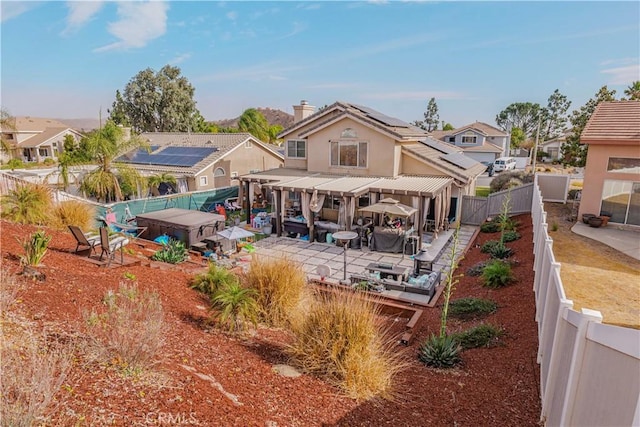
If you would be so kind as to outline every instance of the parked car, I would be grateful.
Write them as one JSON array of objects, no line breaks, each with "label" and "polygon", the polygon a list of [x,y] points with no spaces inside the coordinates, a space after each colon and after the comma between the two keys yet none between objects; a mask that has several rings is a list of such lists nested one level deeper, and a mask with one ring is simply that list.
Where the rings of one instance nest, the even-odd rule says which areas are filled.
[{"label": "parked car", "polygon": [[516,165],[516,161],[514,158],[510,157],[502,157],[497,159],[496,159],[493,164],[493,170],[494,172],[498,172],[515,169]]}]

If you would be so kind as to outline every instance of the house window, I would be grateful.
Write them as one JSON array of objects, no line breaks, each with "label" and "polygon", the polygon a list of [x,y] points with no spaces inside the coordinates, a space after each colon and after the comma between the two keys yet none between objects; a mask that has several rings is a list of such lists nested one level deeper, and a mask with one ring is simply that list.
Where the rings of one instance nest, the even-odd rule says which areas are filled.
[{"label": "house window", "polygon": [[207,176],[200,176],[200,186],[206,186],[208,185],[208,181]]},{"label": "house window", "polygon": [[287,140],[287,158],[299,158],[303,159],[306,158],[306,140]]},{"label": "house window", "polygon": [[46,148],[39,148],[38,151],[40,157],[48,157],[48,152]]},{"label": "house window", "polygon": [[607,213],[611,217],[610,222],[633,225],[640,225],[640,182],[612,180],[604,180],[601,208],[601,214]]},{"label": "house window", "polygon": [[636,173],[640,173],[640,158],[609,158],[608,163],[607,171],[615,173],[630,173],[628,174]]},{"label": "house window", "polygon": [[462,136],[462,141],[460,141],[464,144],[475,144],[477,139],[477,136],[471,133],[467,133]]},{"label": "house window", "polygon": [[225,176],[226,174],[225,170],[223,168],[219,167],[214,170],[214,177],[216,177]]},{"label": "house window", "polygon": [[331,141],[331,166],[353,167],[366,168],[367,166],[368,142],[335,141]]},{"label": "house window", "polygon": [[448,137],[448,142],[453,143],[455,143],[455,136],[452,136]]}]

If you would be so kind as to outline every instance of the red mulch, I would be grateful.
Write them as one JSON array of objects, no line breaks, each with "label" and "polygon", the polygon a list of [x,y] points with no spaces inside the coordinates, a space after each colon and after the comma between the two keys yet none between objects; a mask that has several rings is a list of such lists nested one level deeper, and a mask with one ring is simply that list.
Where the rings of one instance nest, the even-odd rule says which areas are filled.
[{"label": "red mulch", "polygon": [[[436,370],[423,366],[417,359],[418,347],[430,334],[439,330],[442,297],[435,308],[427,308],[413,341],[408,347],[397,347],[407,355],[411,367],[397,380],[397,397],[392,401],[357,402],[341,395],[338,390],[319,379],[305,375],[295,378],[282,377],[272,369],[274,364],[287,363],[280,346],[284,339],[281,332],[262,327],[252,338],[231,338],[215,329],[208,320],[207,302],[187,285],[195,270],[151,268],[148,261],[150,250],[128,245],[137,250],[142,264],[108,269],[80,259],[69,251],[75,248],[75,242],[70,233],[47,230],[54,238],[39,270],[47,276],[43,282],[25,280],[16,309],[38,323],[65,333],[82,331],[82,311],[99,307],[107,289],[116,289],[126,273],[135,274],[140,288],[159,292],[164,308],[167,332],[155,379],[133,379],[107,367],[78,365],[57,397],[63,404],[53,415],[53,419],[78,421],[80,425],[132,425],[137,423],[174,424],[178,422],[220,426],[454,426],[538,426],[540,410],[539,387],[539,367],[536,362],[537,328],[534,320],[532,230],[530,215],[519,216],[521,240],[507,244],[515,250],[517,283],[495,291],[482,287],[479,277],[462,276],[451,298],[474,296],[496,300],[499,310],[483,320],[505,329],[501,346],[463,351],[463,365],[453,370]],[[25,239],[36,228],[1,221],[1,252],[3,273],[20,273],[19,258],[23,251],[17,239]],[[458,273],[487,258],[473,243],[460,266]],[[448,331],[466,329],[482,321],[465,322],[449,319]],[[475,243],[479,245],[498,236],[480,233]],[[196,374],[183,366],[195,368]],[[226,395],[213,382],[218,382]]]}]

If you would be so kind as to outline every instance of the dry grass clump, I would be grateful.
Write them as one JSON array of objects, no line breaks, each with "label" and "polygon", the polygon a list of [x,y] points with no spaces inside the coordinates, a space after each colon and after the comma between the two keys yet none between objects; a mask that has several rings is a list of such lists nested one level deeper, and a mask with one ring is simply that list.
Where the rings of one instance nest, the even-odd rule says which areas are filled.
[{"label": "dry grass clump", "polygon": [[18,293],[20,289],[20,285],[16,279],[14,275],[8,275],[4,272],[0,272],[0,315],[3,315],[7,313],[17,298]]},{"label": "dry grass clump", "polygon": [[153,365],[163,342],[162,336],[164,327],[164,318],[162,305],[157,293],[140,292],[135,284],[129,285],[122,283],[117,293],[110,289],[105,295],[103,301],[105,309],[100,312],[85,313],[85,320],[87,325],[90,342],[88,347],[90,359],[114,364],[126,373],[135,373],[143,371]]},{"label": "dry grass clump", "polygon": [[39,225],[46,225],[50,220],[53,203],[50,189],[46,186],[41,184],[27,184],[25,185],[19,185],[1,197],[2,217],[16,223]]},{"label": "dry grass clump", "polygon": [[300,306],[305,297],[306,276],[300,264],[294,262],[285,258],[275,259],[262,259],[254,257],[245,278],[248,287],[257,290],[256,301],[258,305],[260,319],[266,323],[275,326],[288,326],[300,312]]},{"label": "dry grass clump", "polygon": [[324,378],[342,389],[348,396],[360,400],[365,400],[377,397],[392,398],[394,376],[406,367],[397,349],[396,342],[382,327],[379,310],[374,303],[360,298],[354,293],[338,293],[319,296],[311,306],[303,319],[291,327],[295,337],[294,343],[289,346],[288,352],[296,364],[304,371]]},{"label": "dry grass clump", "polygon": [[53,228],[60,230],[66,230],[68,225],[75,225],[86,231],[95,228],[95,220],[96,212],[94,207],[90,204],[75,200],[68,200],[57,204],[53,210],[52,220],[50,226]]}]

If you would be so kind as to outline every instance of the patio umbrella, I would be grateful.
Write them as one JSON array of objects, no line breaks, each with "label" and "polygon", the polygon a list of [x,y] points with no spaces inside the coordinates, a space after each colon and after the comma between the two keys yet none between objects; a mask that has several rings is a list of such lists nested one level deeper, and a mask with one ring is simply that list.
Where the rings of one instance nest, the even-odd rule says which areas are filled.
[{"label": "patio umbrella", "polygon": [[399,201],[392,198],[385,198],[376,203],[366,207],[358,209],[361,212],[366,212],[382,214],[388,214],[391,216],[408,217],[414,214],[418,210],[414,208],[400,203]]},{"label": "patio umbrella", "polygon": [[237,226],[233,226],[222,231],[215,233],[223,237],[230,240],[235,240],[255,236],[254,233]]}]

